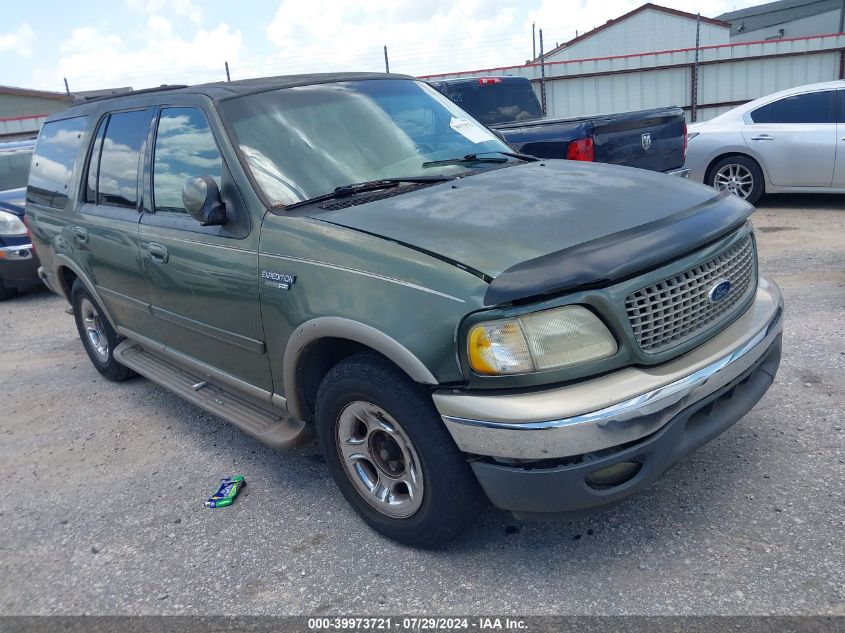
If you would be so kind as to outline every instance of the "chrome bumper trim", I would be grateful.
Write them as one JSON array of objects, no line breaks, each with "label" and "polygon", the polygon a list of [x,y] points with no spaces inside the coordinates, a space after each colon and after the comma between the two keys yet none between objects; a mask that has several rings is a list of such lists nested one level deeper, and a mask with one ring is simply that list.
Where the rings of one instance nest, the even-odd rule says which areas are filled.
[{"label": "chrome bumper trim", "polygon": [[[720,350],[718,358],[682,377],[606,407],[552,420],[522,422],[518,419],[484,420],[450,414],[450,410],[468,410],[466,396],[436,392],[434,399],[445,423],[460,449],[468,453],[504,458],[533,460],[564,457],[583,454],[616,446],[640,439],[658,430],[682,410],[722,388],[751,368],[769,349],[782,330],[782,297],[776,285],[761,278],[758,296],[746,314],[726,330],[701,346],[702,351]],[[568,398],[583,397],[583,385],[595,384],[595,389],[612,392],[614,378],[612,374],[596,380],[554,390],[552,402],[563,408]],[[477,404],[479,399],[496,402],[496,409],[514,411],[504,400],[520,396],[492,396],[470,396],[469,402]],[[736,330],[752,329],[750,334],[737,343]],[[655,380],[655,373],[641,370],[641,381]],[[666,364],[678,363],[695,356],[695,351]],[[551,406],[547,394],[541,394],[543,406]],[[766,310],[755,310],[761,306]]]},{"label": "chrome bumper trim", "polygon": [[691,171],[689,168],[682,168],[673,170],[665,172],[665,174],[679,177],[684,178],[689,178]]}]

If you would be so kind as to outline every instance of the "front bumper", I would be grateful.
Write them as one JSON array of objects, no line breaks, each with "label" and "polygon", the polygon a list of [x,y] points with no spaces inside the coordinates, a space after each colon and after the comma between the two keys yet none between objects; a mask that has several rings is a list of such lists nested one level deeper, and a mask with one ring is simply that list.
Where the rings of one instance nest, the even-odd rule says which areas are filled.
[{"label": "front bumper", "polygon": [[19,245],[0,247],[0,281],[8,288],[15,288],[22,289],[40,284],[38,270],[40,263],[31,244],[23,244]]},{"label": "front bumper", "polygon": [[[475,457],[471,464],[484,490],[496,506],[520,512],[552,512],[573,510],[603,504],[627,495],[651,483],[675,461],[728,428],[752,408],[770,386],[779,365],[783,306],[781,294],[776,284],[761,277],[754,303],[739,319],[710,341],[677,359],[655,367],[632,367],[575,385],[529,394],[481,395],[440,391],[434,394],[435,403],[459,448]],[[598,489],[587,483],[588,476],[617,464],[634,461],[640,467],[634,476],[619,485]]]}]

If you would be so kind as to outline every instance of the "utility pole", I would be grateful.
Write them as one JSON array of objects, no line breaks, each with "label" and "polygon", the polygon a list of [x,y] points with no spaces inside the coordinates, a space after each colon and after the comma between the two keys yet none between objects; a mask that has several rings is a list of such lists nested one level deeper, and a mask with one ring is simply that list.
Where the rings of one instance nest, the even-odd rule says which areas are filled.
[{"label": "utility pole", "polygon": [[540,52],[541,78],[541,107],[543,116],[545,117],[547,113],[545,77],[544,55],[543,38],[543,33],[542,28],[539,30]]},{"label": "utility pole", "polygon": [[385,72],[386,73],[390,73],[389,65],[388,52],[387,47],[385,44],[384,49]]},{"label": "utility pole", "polygon": [[[537,56],[536,51],[536,23],[532,21],[532,61],[536,60]],[[842,1],[845,2],[845,0]]]},{"label": "utility pole", "polygon": [[699,60],[700,38],[700,13],[698,12],[696,20],[696,36],[695,55],[692,80],[691,93],[691,109],[690,118],[693,123],[697,121],[697,113],[699,74]]},{"label": "utility pole", "polygon": [[66,95],[70,98],[70,94],[68,81],[66,77],[64,79],[64,83],[66,91]]},{"label": "utility pole", "polygon": [[229,66],[227,61],[225,61],[224,64],[225,65],[226,81],[229,82],[231,81],[230,77],[230,73]]}]

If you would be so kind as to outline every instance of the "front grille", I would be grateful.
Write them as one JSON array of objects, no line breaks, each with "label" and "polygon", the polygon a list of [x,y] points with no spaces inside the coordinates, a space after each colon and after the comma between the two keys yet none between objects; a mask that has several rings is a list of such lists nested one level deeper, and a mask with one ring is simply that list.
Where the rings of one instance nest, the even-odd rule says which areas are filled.
[{"label": "front grille", "polygon": [[[642,350],[648,353],[662,352],[679,345],[705,331],[733,314],[755,289],[756,256],[753,238],[749,235],[710,260],[664,280],[632,293],[626,297],[626,310],[636,339]],[[726,298],[716,303],[712,302],[708,295],[716,284],[725,279],[731,282],[731,289]]]}]

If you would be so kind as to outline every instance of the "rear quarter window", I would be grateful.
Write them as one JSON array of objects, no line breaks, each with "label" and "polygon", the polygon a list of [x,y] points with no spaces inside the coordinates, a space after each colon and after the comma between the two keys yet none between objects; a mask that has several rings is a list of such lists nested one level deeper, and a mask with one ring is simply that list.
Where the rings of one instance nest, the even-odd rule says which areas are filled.
[{"label": "rear quarter window", "polygon": [[88,125],[88,116],[83,116],[45,123],[39,135],[32,161],[27,194],[27,202],[57,209],[64,209],[67,203],[68,193],[72,175],[82,147],[83,137]]}]

